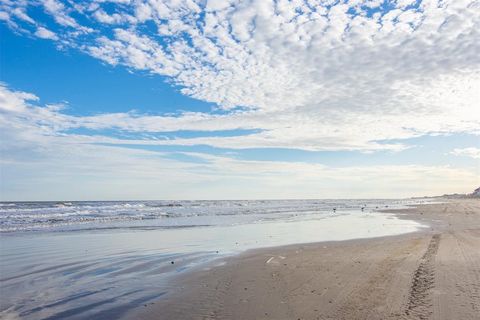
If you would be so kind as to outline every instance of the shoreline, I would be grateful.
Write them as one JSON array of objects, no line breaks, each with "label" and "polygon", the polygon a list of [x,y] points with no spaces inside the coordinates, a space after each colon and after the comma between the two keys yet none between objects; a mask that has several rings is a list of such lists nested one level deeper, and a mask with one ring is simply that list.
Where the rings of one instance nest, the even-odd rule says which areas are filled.
[{"label": "shoreline", "polygon": [[[171,291],[159,300],[127,314],[125,319],[342,319],[431,319],[435,314],[435,319],[451,319],[460,314],[462,319],[476,319],[480,311],[480,252],[471,249],[480,247],[480,201],[475,199],[446,199],[445,203],[420,205],[405,209],[378,211],[393,214],[401,219],[414,220],[423,224],[428,223],[430,228],[406,234],[372,238],[299,244],[267,248],[252,249],[231,257],[224,258],[225,264],[215,265],[215,261],[199,270],[195,270],[176,279]],[[464,277],[454,275],[459,271],[468,272]],[[457,260],[450,259],[454,255],[458,255]]]},{"label": "shoreline", "polygon": [[[215,266],[250,249],[278,247],[284,245],[363,238],[396,234],[417,230],[419,224],[412,221],[403,221],[390,214],[373,212],[371,208],[380,207],[398,208],[412,202],[400,200],[386,202],[377,200],[361,201],[352,200],[341,202],[256,202],[250,206],[240,206],[236,203],[197,209],[192,205],[193,212],[204,213],[198,218],[183,217],[146,221],[150,224],[183,225],[187,222],[196,227],[190,228],[149,229],[139,231],[130,229],[100,230],[96,228],[82,231],[52,230],[41,232],[19,232],[3,237],[1,284],[7,294],[0,304],[0,318],[51,319],[64,317],[81,318],[93,316],[97,319],[119,318],[174,291],[178,281],[185,275],[195,274],[205,268]],[[31,214],[20,205],[13,211],[19,211],[17,218],[27,216],[25,224],[30,225],[38,210]],[[68,216],[72,212],[90,204],[80,204],[76,208],[60,211]],[[54,209],[41,219],[53,218],[61,213]],[[106,216],[111,216],[110,210],[112,206],[102,207],[100,212],[106,211]],[[361,215],[359,207],[368,203],[368,209]],[[337,213],[331,213],[331,207],[338,207]],[[151,209],[140,210],[140,216]],[[236,215],[225,214],[233,210]],[[205,221],[212,223],[204,227]],[[120,207],[130,207],[129,203]],[[187,208],[180,211],[191,211]]]}]

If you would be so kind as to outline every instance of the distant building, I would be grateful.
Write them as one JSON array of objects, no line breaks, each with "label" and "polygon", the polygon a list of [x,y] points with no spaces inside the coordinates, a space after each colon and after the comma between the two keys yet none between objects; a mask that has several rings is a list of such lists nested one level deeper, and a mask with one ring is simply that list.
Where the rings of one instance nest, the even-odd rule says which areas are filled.
[{"label": "distant building", "polygon": [[480,187],[476,189],[470,194],[470,196],[475,197],[480,197]]}]

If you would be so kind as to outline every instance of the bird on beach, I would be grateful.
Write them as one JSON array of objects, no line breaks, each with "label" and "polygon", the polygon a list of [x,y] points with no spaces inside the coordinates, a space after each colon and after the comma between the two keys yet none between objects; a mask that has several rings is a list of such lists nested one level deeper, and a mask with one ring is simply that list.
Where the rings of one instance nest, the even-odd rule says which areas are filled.
[{"label": "bird on beach", "polygon": [[335,213],[336,212],[336,208],[333,208],[333,212]]}]

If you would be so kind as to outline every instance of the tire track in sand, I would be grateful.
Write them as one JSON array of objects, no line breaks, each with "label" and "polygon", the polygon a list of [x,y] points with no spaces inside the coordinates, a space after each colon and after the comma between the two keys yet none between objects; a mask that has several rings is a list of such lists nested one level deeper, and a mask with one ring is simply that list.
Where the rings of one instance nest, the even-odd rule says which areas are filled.
[{"label": "tire track in sand", "polygon": [[432,288],[435,286],[435,256],[438,250],[440,242],[440,234],[434,234],[426,251],[421,260],[420,264],[414,274],[408,298],[408,301],[405,313],[408,317],[423,320],[430,319],[433,313],[433,305],[431,293]]}]

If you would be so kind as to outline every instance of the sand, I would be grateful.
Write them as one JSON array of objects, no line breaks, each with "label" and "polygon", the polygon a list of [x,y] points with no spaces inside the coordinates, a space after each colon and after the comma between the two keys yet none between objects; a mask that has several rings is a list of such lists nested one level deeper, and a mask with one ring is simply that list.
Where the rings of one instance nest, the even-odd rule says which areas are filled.
[{"label": "sand", "polygon": [[133,319],[361,319],[480,319],[480,200],[451,200],[443,204],[431,204],[394,212],[401,217],[418,220],[431,226],[428,230],[400,236],[280,247],[248,251],[238,256],[228,259],[226,264],[195,272],[176,280],[174,288],[166,297],[128,315]]}]

